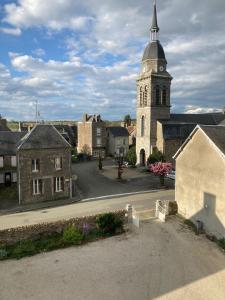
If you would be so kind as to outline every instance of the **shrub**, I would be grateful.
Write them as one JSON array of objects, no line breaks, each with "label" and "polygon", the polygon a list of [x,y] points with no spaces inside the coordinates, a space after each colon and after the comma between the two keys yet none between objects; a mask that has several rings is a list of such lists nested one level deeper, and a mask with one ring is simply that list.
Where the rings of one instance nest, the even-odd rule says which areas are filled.
[{"label": "shrub", "polygon": [[81,244],[83,237],[83,236],[80,232],[76,227],[72,225],[66,228],[63,233],[63,240],[66,244],[73,245]]},{"label": "shrub", "polygon": [[0,260],[3,259],[5,259],[8,255],[7,251],[4,249],[0,249]]},{"label": "shrub", "polygon": [[158,150],[156,146],[153,150],[153,152],[149,157],[147,161],[148,166],[149,164],[153,164],[157,162],[165,162],[165,158],[161,151]]},{"label": "shrub", "polygon": [[225,250],[225,238],[218,240],[218,242],[217,242],[220,247],[224,250]]},{"label": "shrub", "polygon": [[77,163],[79,160],[77,156],[78,155],[72,155],[71,158],[72,163]]},{"label": "shrub", "polygon": [[136,152],[136,147],[131,147],[128,152],[126,156],[126,159],[130,165],[134,166],[132,167],[136,166],[137,159]]},{"label": "shrub", "polygon": [[123,223],[123,222],[119,217],[112,213],[105,213],[107,214],[103,214],[98,217],[97,223],[100,230],[103,234],[114,234],[118,231],[122,231]]},{"label": "shrub", "polygon": [[21,258],[26,256],[30,256],[36,253],[35,247],[33,242],[31,241],[19,241],[15,246],[12,251],[12,257],[17,258]]}]

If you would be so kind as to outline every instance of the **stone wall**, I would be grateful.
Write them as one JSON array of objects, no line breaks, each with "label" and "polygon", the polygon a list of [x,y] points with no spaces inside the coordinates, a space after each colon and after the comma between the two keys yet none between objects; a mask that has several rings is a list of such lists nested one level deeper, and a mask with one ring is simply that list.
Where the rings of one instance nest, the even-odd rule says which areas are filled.
[{"label": "stone wall", "polygon": [[[96,227],[97,218],[99,217],[99,213],[98,215],[89,216],[78,218],[72,218],[68,220],[57,221],[55,222],[45,223],[33,225],[14,228],[0,231],[0,245],[9,244],[13,244],[19,241],[24,240],[36,240],[43,236],[47,236],[51,235],[55,233],[61,233],[66,228],[71,225],[75,225],[78,229],[82,229],[84,224],[89,223],[90,229]],[[116,211],[112,213],[116,215],[123,220],[124,224],[126,220],[126,213],[125,209],[120,211]]]}]

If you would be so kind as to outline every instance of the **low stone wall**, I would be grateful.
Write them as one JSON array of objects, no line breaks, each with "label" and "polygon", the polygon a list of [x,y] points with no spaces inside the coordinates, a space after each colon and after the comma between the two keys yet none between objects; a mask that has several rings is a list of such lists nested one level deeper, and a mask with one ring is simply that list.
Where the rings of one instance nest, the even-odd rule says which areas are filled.
[{"label": "low stone wall", "polygon": [[[0,230],[0,246],[6,244],[13,244],[19,241],[26,240],[36,240],[43,236],[47,236],[51,235],[55,233],[61,233],[67,226],[73,225],[82,230],[84,224],[88,224],[91,230],[96,227],[97,218],[102,214],[97,215],[89,216],[78,218],[72,218],[68,220],[64,220],[53,222],[38,224],[20,227],[4,230]],[[127,212],[124,210],[112,212],[112,213],[118,216],[125,224],[126,218],[126,213]]]}]

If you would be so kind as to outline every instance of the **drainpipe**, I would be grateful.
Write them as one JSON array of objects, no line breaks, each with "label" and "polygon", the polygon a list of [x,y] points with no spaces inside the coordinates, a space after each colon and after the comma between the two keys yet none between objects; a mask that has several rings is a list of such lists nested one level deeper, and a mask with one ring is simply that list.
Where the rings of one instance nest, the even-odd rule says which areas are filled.
[{"label": "drainpipe", "polygon": [[18,187],[19,201],[19,205],[21,205],[21,193],[20,178],[20,169],[19,158],[19,154],[17,151],[17,156],[18,154],[17,159],[18,157],[17,162],[17,166],[18,180]]}]

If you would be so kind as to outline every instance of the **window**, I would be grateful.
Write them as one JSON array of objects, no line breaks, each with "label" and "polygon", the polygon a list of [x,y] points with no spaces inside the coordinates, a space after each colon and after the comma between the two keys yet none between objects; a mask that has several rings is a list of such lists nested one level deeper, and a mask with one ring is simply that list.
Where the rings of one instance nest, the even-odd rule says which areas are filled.
[{"label": "window", "polygon": [[141,121],[141,136],[144,136],[145,126],[145,118],[146,117],[142,116]]},{"label": "window", "polygon": [[55,160],[55,169],[57,170],[61,170],[62,168],[62,158],[60,157],[56,157]]},{"label": "window", "polygon": [[97,128],[97,136],[101,136],[101,128]]},{"label": "window", "polygon": [[17,163],[16,160],[16,156],[12,156],[11,159],[11,165],[12,167],[16,167]]},{"label": "window", "polygon": [[55,192],[62,192],[64,189],[64,178],[62,177],[56,177],[54,178],[55,190],[54,188]]},{"label": "window", "polygon": [[141,107],[143,103],[142,96],[142,86],[140,89],[140,105]]},{"label": "window", "polygon": [[148,93],[147,86],[145,86],[144,97],[144,106],[147,106],[147,95]]},{"label": "window", "polygon": [[163,88],[162,97],[162,105],[166,105],[167,103],[167,92],[166,87]]},{"label": "window", "polygon": [[12,182],[15,182],[13,183],[17,182],[17,173],[13,172],[15,173],[12,173]]},{"label": "window", "polygon": [[40,169],[40,160],[38,159],[32,159],[32,172],[38,172]]},{"label": "window", "polygon": [[4,165],[4,160],[2,156],[0,158],[0,167],[1,169]]},{"label": "window", "polygon": [[126,139],[123,139],[123,145],[126,145]]},{"label": "window", "polygon": [[97,147],[100,147],[101,145],[101,138],[97,138]]},{"label": "window", "polygon": [[156,105],[160,105],[160,89],[158,85],[156,87],[156,96],[155,94],[156,98]]},{"label": "window", "polygon": [[40,195],[42,192],[42,180],[38,179],[34,179],[32,183],[33,189],[33,195]]}]

